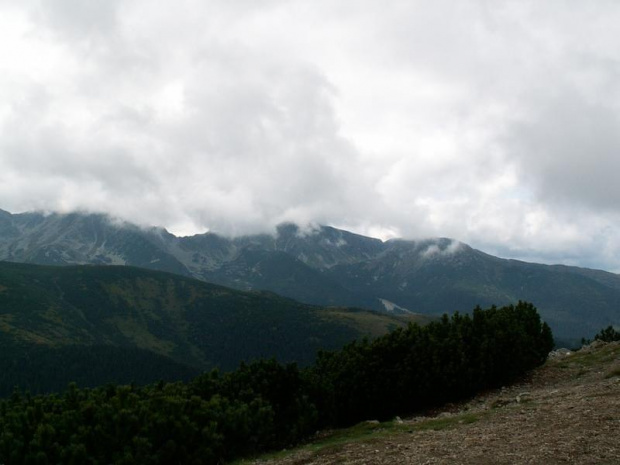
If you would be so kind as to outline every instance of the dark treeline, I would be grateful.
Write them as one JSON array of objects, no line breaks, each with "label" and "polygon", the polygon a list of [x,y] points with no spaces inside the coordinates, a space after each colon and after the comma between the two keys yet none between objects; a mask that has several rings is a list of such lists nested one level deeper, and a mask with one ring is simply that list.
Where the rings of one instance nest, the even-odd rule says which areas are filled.
[{"label": "dark treeline", "polygon": [[[610,342],[620,341],[620,331],[615,330],[613,326],[609,325],[609,326],[601,330],[595,335],[594,339],[595,341]],[[581,343],[582,345],[586,345],[592,342],[590,339],[582,338]]]},{"label": "dark treeline", "polygon": [[599,332],[595,336],[595,340],[599,340],[605,342],[611,342],[620,341],[620,332],[616,330],[610,325]]},{"label": "dark treeline", "polygon": [[370,418],[387,419],[399,412],[413,412],[472,395],[479,390],[503,385],[544,362],[554,344],[550,328],[541,321],[534,305],[522,302],[516,306],[483,310],[477,307],[471,315],[454,314],[450,319],[446,314],[440,321],[422,327],[413,325],[372,341],[354,342],[338,352],[320,354],[313,370],[313,385],[320,389],[318,398],[325,404],[321,410],[327,415],[325,422],[342,425]]},{"label": "dark treeline", "polygon": [[168,358],[150,351],[131,347],[71,345],[52,348],[39,344],[19,344],[9,343],[4,345],[0,354],[0,397],[5,397],[11,394],[15,386],[32,393],[45,393],[63,391],[71,381],[82,387],[93,387],[108,383],[123,384],[135,383],[141,385],[150,384],[160,380],[175,381],[180,380],[189,381],[199,374],[201,370],[180,364]]},{"label": "dark treeline", "polygon": [[371,341],[366,340],[349,344],[340,351],[320,353],[315,365],[301,371],[295,364],[284,365],[272,360],[242,364],[237,371],[222,374],[217,371],[206,373],[187,383],[159,383],[143,387],[110,385],[92,389],[79,389],[74,383],[62,394],[37,396],[16,392],[0,403],[0,462],[7,464],[162,464],[166,463],[213,464],[266,450],[290,446],[322,427],[348,425],[365,419],[387,419],[396,414],[406,414],[469,396],[479,390],[507,383],[542,363],[554,344],[549,327],[541,322],[536,310],[531,304],[521,302],[515,306],[473,311],[472,315],[454,315],[422,327],[413,324]]}]

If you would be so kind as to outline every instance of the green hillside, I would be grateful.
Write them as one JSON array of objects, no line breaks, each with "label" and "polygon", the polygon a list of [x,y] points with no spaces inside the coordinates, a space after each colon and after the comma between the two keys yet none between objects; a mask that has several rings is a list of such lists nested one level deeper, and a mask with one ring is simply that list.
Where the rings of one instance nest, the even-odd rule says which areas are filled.
[{"label": "green hillside", "polygon": [[[406,325],[408,318],[376,314],[366,311],[310,306],[266,292],[243,292],[167,273],[122,266],[76,266],[64,267],[40,266],[0,262],[0,340],[8,357],[1,357],[0,363],[6,363],[26,357],[25,367],[46,366],[46,357],[51,360],[60,358],[79,359],[74,364],[50,363],[72,373],[80,373],[80,365],[88,368],[96,356],[100,358],[98,365],[111,364],[124,356],[111,352],[111,348],[130,351],[125,359],[134,361],[119,371],[136,377],[113,378],[119,382],[142,379],[152,380],[135,372],[138,366],[162,366],[158,376],[172,374],[166,378],[183,377],[193,369],[204,370],[217,367],[227,370],[234,368],[243,360],[274,357],[283,362],[294,361],[304,365],[313,361],[317,350],[337,348],[352,340],[366,335],[375,336],[397,327]],[[80,350],[85,346],[93,352],[93,358]],[[50,349],[63,356],[51,355]],[[97,381],[107,381],[97,374]]]}]

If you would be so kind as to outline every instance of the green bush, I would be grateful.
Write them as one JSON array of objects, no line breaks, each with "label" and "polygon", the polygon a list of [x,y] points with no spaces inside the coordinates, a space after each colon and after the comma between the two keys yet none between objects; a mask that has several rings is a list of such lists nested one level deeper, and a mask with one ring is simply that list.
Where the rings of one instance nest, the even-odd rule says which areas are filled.
[{"label": "green bush", "polygon": [[616,331],[611,325],[606,328],[602,330],[595,336],[595,340],[601,340],[599,341],[609,342],[620,341],[620,332]]},{"label": "green bush", "polygon": [[515,306],[483,310],[477,307],[471,315],[455,314],[423,327],[414,324],[371,341],[367,340],[351,343],[338,352],[321,352],[315,365],[302,371],[294,364],[283,365],[273,360],[263,360],[241,365],[235,372],[222,374],[215,370],[197,377],[188,383],[159,383],[141,387],[133,385],[108,385],[92,389],[79,388],[73,383],[61,394],[33,396],[16,391],[10,397],[0,401],[0,464],[73,464],[213,464],[274,448],[289,447],[323,426],[347,425],[366,419],[385,419],[395,415],[424,409],[471,395],[477,391],[509,382],[543,362],[553,346],[553,337],[531,304],[521,302]]}]

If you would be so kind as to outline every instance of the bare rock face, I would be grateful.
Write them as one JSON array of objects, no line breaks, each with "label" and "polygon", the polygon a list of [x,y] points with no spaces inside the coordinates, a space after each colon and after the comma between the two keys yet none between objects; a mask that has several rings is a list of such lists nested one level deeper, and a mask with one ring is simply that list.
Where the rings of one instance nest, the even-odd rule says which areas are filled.
[{"label": "bare rock face", "polygon": [[572,355],[573,352],[571,350],[564,348],[559,348],[549,353],[548,357],[552,359],[555,358],[561,358],[566,357]]},{"label": "bare rock face", "polygon": [[581,348],[581,351],[588,352],[599,349],[610,343],[603,341],[599,340],[595,340]]}]

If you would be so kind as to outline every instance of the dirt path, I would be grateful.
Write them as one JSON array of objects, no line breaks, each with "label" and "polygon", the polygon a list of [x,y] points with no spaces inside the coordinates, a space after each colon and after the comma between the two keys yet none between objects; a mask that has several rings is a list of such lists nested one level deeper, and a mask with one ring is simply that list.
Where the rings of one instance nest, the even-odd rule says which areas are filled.
[{"label": "dirt path", "polygon": [[550,359],[547,364],[532,373],[529,380],[507,388],[487,393],[467,403],[454,406],[434,417],[417,417],[406,419],[387,432],[378,427],[369,435],[344,444],[302,448],[277,459],[257,460],[251,463],[264,465],[391,464],[577,464],[620,464],[620,344],[613,343]]}]

